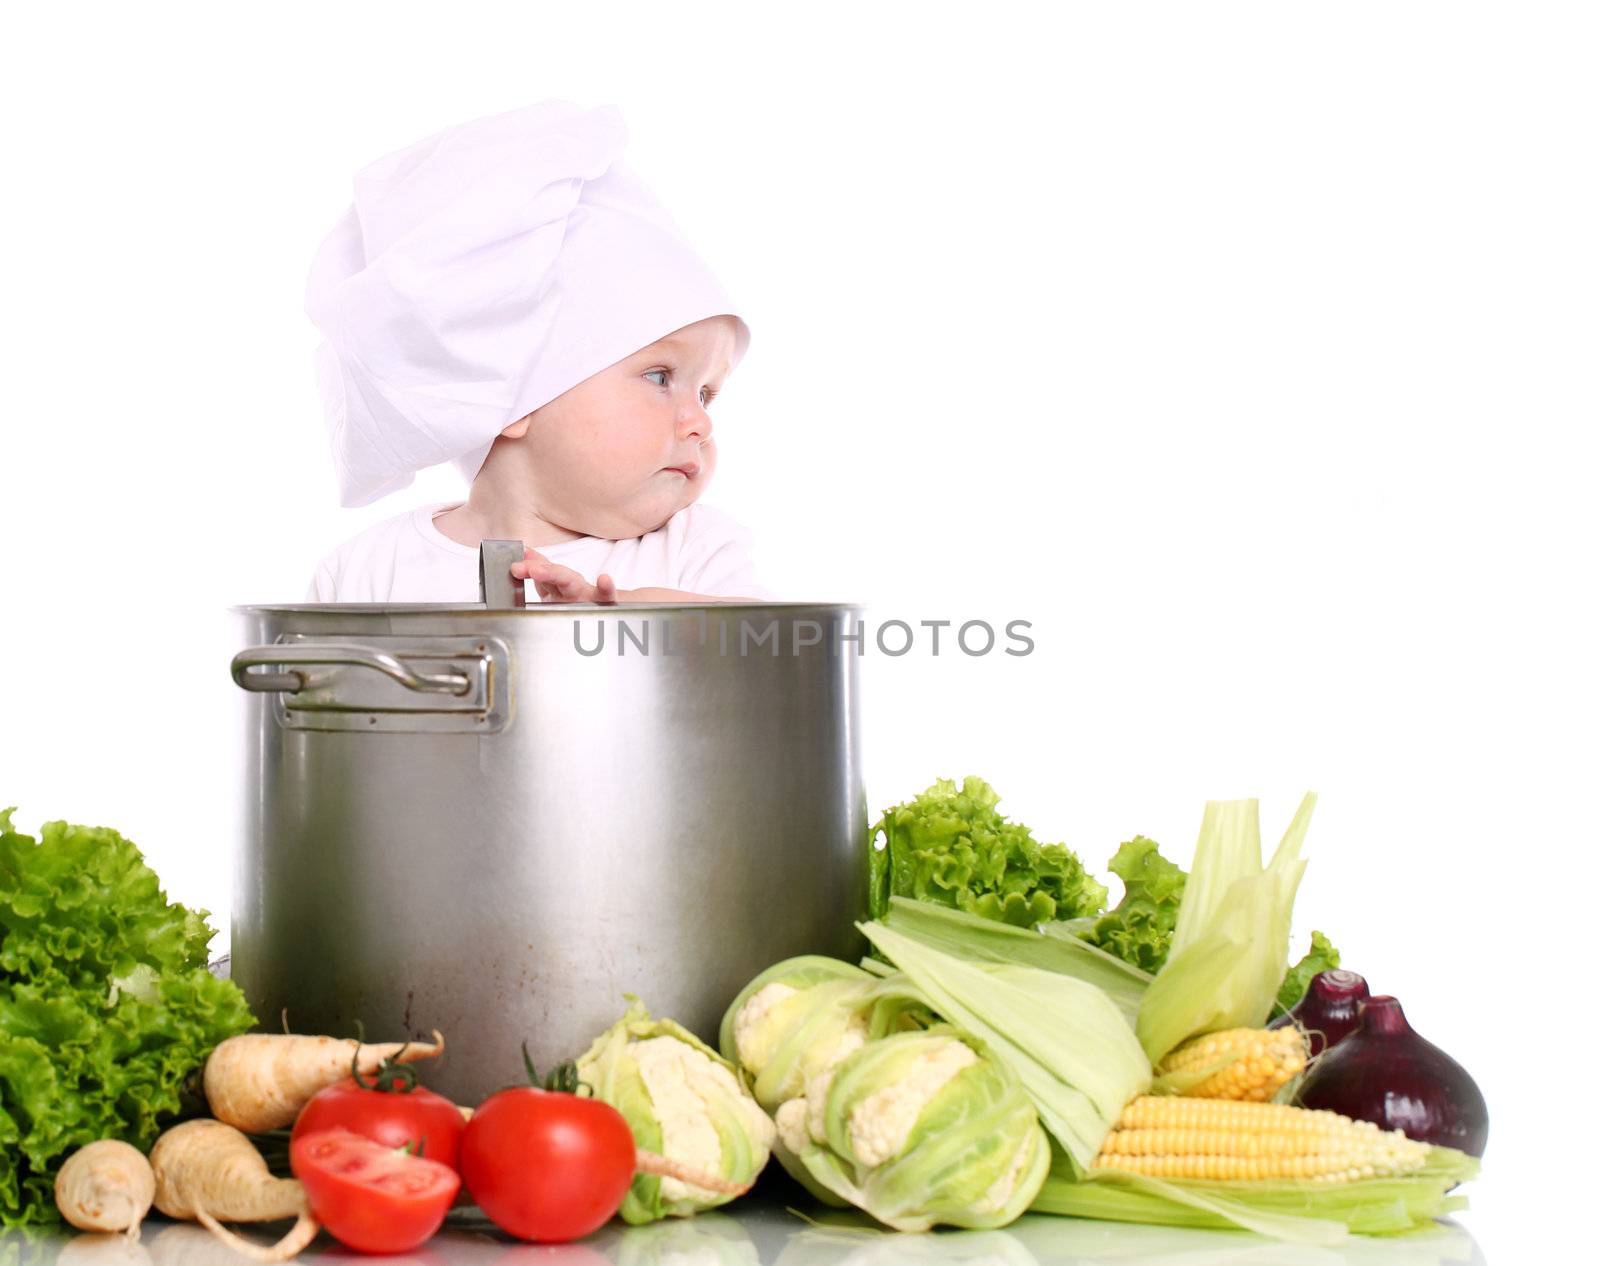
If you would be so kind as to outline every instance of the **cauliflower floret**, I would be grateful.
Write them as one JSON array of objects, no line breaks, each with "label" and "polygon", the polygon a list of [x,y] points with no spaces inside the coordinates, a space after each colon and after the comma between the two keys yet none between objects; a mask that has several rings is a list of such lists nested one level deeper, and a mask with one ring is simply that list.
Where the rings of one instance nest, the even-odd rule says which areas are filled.
[{"label": "cauliflower floret", "polygon": [[[774,1132],[772,1121],[746,1096],[730,1071],[676,1037],[661,1036],[629,1043],[629,1053],[634,1058],[661,1129],[661,1151],[667,1158],[717,1176],[723,1173],[721,1140],[706,1104],[715,1099],[732,1106],[755,1150],[763,1153],[770,1149]],[[662,1177],[662,1196],[669,1201],[705,1198],[705,1191],[670,1177]]]},{"label": "cauliflower floret", "polygon": [[747,1000],[734,1020],[734,1043],[739,1062],[751,1075],[758,1076],[772,1057],[777,1044],[774,1034],[765,1023],[773,1009],[783,1001],[799,992],[796,988],[780,982],[773,982],[760,989]]},{"label": "cauliflower floret", "polygon": [[904,1148],[918,1118],[937,1092],[964,1069],[978,1062],[978,1055],[963,1042],[955,1039],[930,1040],[926,1049],[917,1055],[904,1079],[863,1098],[850,1113],[847,1126],[851,1149],[855,1160],[862,1165],[876,1166],[896,1157]]},{"label": "cauliflower floret", "polygon": [[802,1096],[784,1102],[777,1110],[775,1121],[778,1140],[792,1154],[798,1157],[809,1145],[811,1140],[807,1127],[807,1100]]},{"label": "cauliflower floret", "polygon": [[815,1065],[812,1074],[805,1083],[804,1097],[808,1103],[807,1127],[812,1137],[819,1143],[826,1143],[826,1109],[828,1092],[838,1068],[848,1056],[866,1044],[869,1030],[865,1015],[854,1015],[839,1035],[831,1050]]}]

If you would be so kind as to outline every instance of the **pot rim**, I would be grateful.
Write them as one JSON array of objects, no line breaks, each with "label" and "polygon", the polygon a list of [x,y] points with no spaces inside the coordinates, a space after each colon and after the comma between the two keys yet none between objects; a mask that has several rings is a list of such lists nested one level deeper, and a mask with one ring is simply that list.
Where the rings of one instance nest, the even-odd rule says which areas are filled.
[{"label": "pot rim", "polygon": [[835,612],[864,610],[867,604],[860,602],[756,601],[752,602],[657,603],[653,602],[605,604],[553,603],[535,603],[519,608],[491,608],[481,603],[290,603],[238,604],[227,609],[233,613],[381,615],[414,613],[435,615],[456,613],[480,616],[487,614],[497,617],[530,617],[581,614],[629,615],[633,613],[720,610],[740,612],[773,610],[792,613],[806,610]]}]

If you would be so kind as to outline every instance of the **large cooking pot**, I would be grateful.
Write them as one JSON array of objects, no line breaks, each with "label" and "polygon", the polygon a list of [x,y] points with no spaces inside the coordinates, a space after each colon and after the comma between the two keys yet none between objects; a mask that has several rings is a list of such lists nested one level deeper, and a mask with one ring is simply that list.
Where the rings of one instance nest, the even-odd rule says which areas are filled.
[{"label": "large cooking pot", "polygon": [[242,828],[232,926],[232,971],[256,1015],[272,1030],[284,1012],[293,1031],[354,1035],[358,1020],[371,1040],[445,1032],[449,1049],[428,1081],[463,1103],[522,1079],[522,1042],[540,1067],[575,1056],[623,1011],[627,992],[713,1041],[723,1009],[749,978],[780,958],[808,952],[855,957],[866,888],[866,804],[861,780],[857,656],[845,635],[858,607],[829,605],[528,606],[486,592],[486,604],[252,606],[239,609],[246,646],[232,664],[247,715]]}]

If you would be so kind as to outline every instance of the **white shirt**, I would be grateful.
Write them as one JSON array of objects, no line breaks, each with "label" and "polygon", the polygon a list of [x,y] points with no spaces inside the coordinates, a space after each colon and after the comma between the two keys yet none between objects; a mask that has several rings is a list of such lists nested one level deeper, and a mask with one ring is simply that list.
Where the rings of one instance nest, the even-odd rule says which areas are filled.
[{"label": "white shirt", "polygon": [[[615,541],[590,537],[535,548],[550,561],[575,570],[593,584],[601,573],[610,574],[619,589],[665,587],[713,597],[771,599],[775,596],[757,580],[751,556],[752,537],[749,531],[722,511],[696,502],[673,515],[663,526],[640,537]],[[449,539],[433,524],[434,516],[462,503],[444,502],[416,508],[374,525],[337,547],[318,564],[307,600],[316,603],[475,603],[479,601],[479,549]],[[527,602],[539,602],[534,586],[527,585]]]}]

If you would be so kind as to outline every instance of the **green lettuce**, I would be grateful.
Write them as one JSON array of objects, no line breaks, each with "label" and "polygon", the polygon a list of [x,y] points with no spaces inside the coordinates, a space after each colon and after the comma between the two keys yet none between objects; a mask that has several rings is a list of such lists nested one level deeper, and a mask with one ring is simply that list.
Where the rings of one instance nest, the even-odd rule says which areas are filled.
[{"label": "green lettuce", "polygon": [[913,800],[887,810],[871,830],[870,838],[884,837],[871,851],[871,917],[885,915],[893,895],[931,902],[1014,925],[1032,927],[1045,922],[1099,914],[1108,894],[1064,844],[1039,844],[1025,825],[1009,821],[995,809],[999,796],[984,780],[968,775],[959,788],[952,780],[940,779]]},{"label": "green lettuce", "polygon": [[1121,844],[1108,866],[1124,883],[1126,892],[1116,908],[1096,920],[1082,936],[1086,941],[1149,973],[1159,972],[1168,955],[1186,882],[1186,874],[1179,866],[1160,856],[1156,842],[1139,835]]},{"label": "green lettuce", "polygon": [[13,830],[10,809],[0,813],[0,1226],[57,1221],[52,1192],[55,1170],[70,1151],[99,1138],[117,1138],[147,1151],[164,1123],[179,1112],[181,1083],[219,1041],[254,1026],[239,987],[207,971],[207,946],[213,934],[205,914],[168,901],[136,846],[113,830],[46,822],[37,839]]},{"label": "green lettuce", "polygon": [[1321,972],[1340,967],[1340,953],[1322,932],[1313,930],[1310,951],[1287,972],[1277,994],[1276,1013],[1286,1012],[1297,1004],[1308,990],[1313,977]]}]

